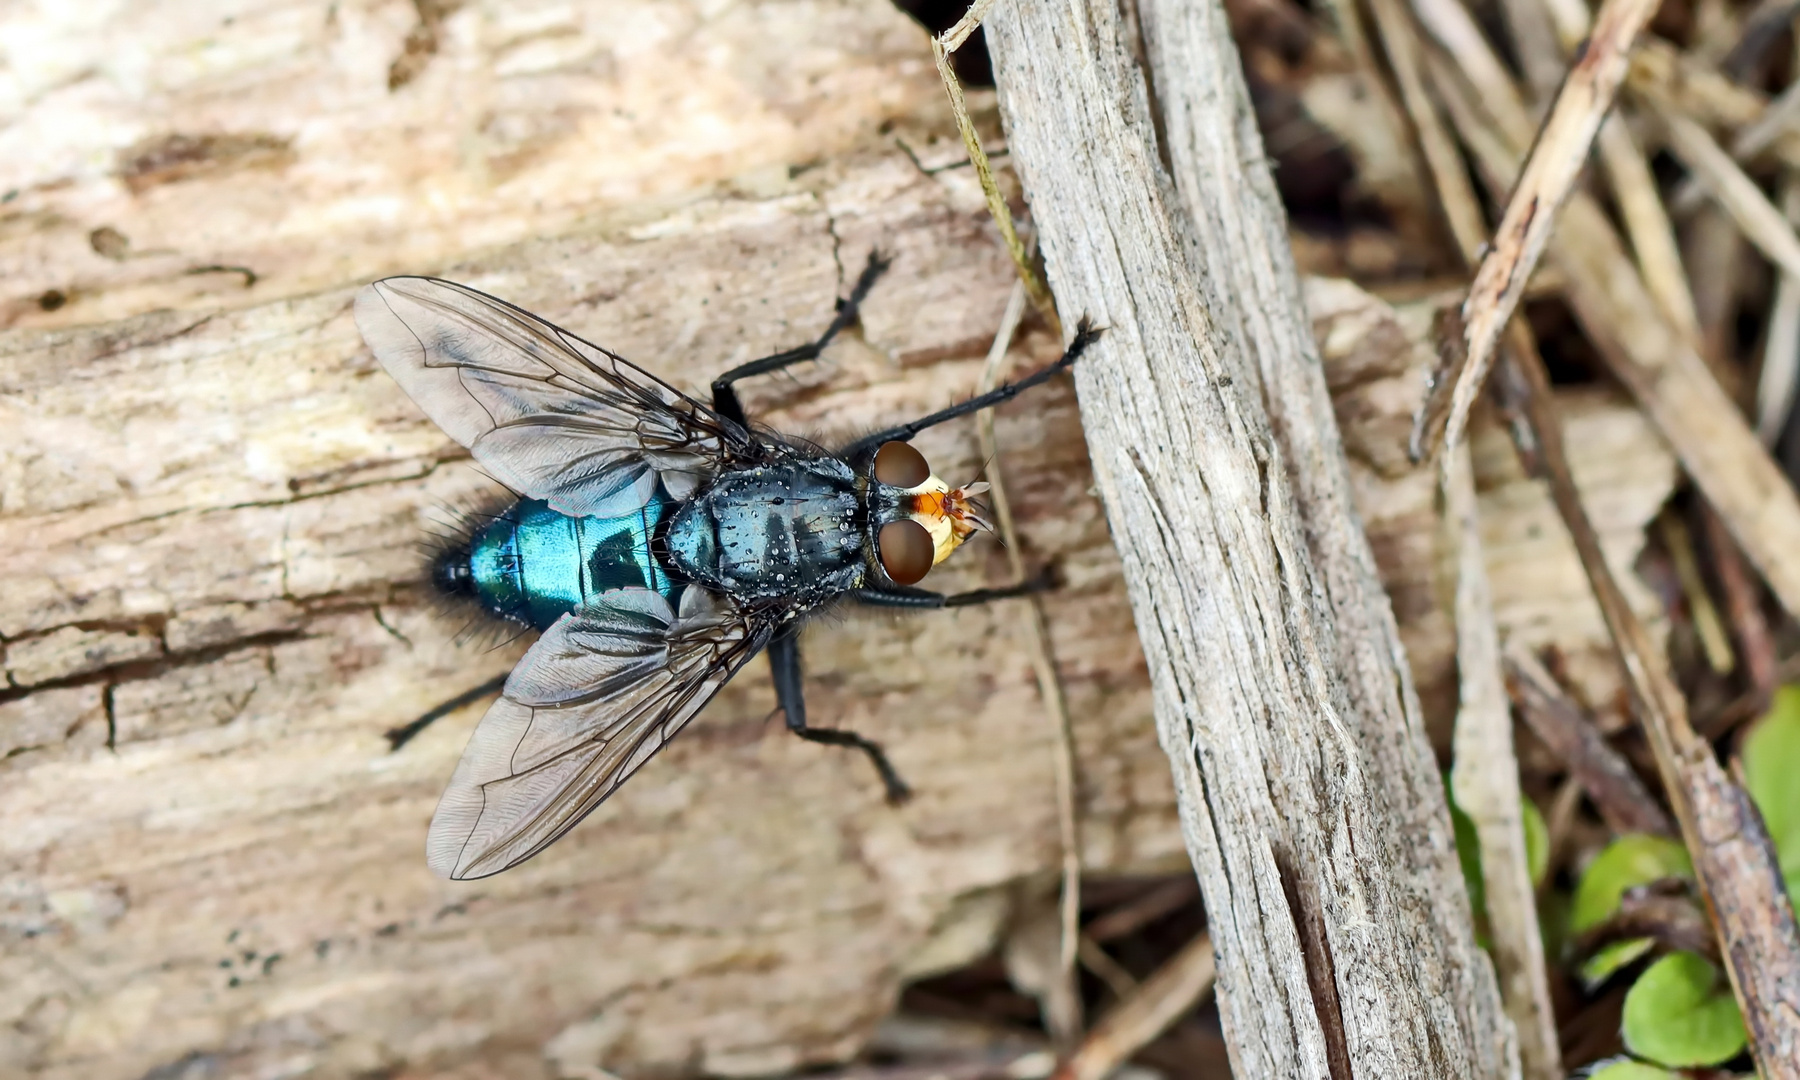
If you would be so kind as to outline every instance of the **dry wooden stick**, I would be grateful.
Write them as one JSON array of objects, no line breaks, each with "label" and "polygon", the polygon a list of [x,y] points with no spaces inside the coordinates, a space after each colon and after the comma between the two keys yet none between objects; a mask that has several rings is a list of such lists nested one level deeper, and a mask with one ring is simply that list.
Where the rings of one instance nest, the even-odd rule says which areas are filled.
[{"label": "dry wooden stick", "polygon": [[1656,109],[1667,136],[1667,145],[1703,184],[1718,204],[1735,222],[1747,240],[1787,274],[1800,276],[1800,239],[1784,215],[1702,126],[1676,111],[1661,95],[1645,95]]},{"label": "dry wooden stick", "polygon": [[1760,155],[1784,135],[1791,135],[1800,123],[1800,82],[1795,82],[1766,105],[1758,118],[1740,129],[1732,141],[1730,149],[1733,157],[1741,162],[1748,161]]},{"label": "dry wooden stick", "polygon": [[991,164],[969,114],[963,89],[950,63],[949,56],[967,40],[996,0],[978,0],[954,26],[930,40],[934,61],[949,98],[960,134],[977,174],[990,214],[1000,231],[1005,245],[1033,304],[1060,336],[1060,323],[1049,290],[1038,273],[1027,246],[1019,236],[1009,208],[994,179]]},{"label": "dry wooden stick", "polygon": [[1211,940],[1204,932],[1192,940],[1115,1005],[1086,1036],[1076,1051],[1052,1073],[1052,1080],[1103,1080],[1137,1051],[1158,1037],[1183,1015],[1193,1009],[1213,984],[1215,973],[1214,949]]},{"label": "dry wooden stick", "polygon": [[1714,603],[1701,573],[1691,534],[1683,520],[1676,514],[1665,514],[1659,525],[1664,544],[1667,549],[1693,625],[1709,667],[1717,674],[1727,675],[1736,668],[1736,658],[1717,607]]},{"label": "dry wooden stick", "polygon": [[[1454,866],[1442,786],[1415,714],[1389,612],[1371,572],[1367,592],[1339,592],[1364,573],[1353,544],[1364,544],[1346,492],[1334,515],[1301,516],[1297,475],[1323,497],[1347,471],[1310,346],[1253,355],[1245,342],[1309,340],[1276,198],[1223,14],[1215,4],[1139,7],[1141,36],[1108,0],[1062,5],[1000,4],[985,23],[1013,160],[1029,199],[1059,304],[1110,328],[1075,373],[1090,453],[1144,644],[1162,744],[1169,753],[1189,852],[1200,879],[1223,972],[1220,1009],[1243,1075],[1505,1075],[1504,1023],[1488,965],[1469,941],[1466,901]],[[1197,146],[1196,169],[1163,176],[1159,130],[1137,43],[1154,69],[1171,161]],[[1270,402],[1279,403],[1282,428],[1314,452],[1289,459]],[[1202,224],[1180,185],[1199,180],[1208,218]],[[1379,671],[1389,703],[1364,703]],[[1327,569],[1314,560],[1314,545],[1334,558]],[[1183,112],[1194,101],[1211,101],[1205,114]]]},{"label": "dry wooden stick", "polygon": [[[1443,475],[1447,516],[1457,528],[1459,559],[1455,594],[1460,703],[1455,730],[1454,769],[1459,805],[1475,820],[1503,1001],[1517,1033],[1521,1072],[1526,1076],[1551,1080],[1563,1072],[1533,887],[1523,845],[1523,810],[1492,609],[1466,446],[1451,449],[1451,468]],[[1396,0],[1373,0],[1372,8],[1439,193],[1466,261],[1473,264],[1484,232],[1474,190],[1451,142],[1422,81],[1421,48],[1410,19]],[[1450,377],[1440,374],[1421,413],[1445,407]],[[1529,337],[1529,330],[1515,318],[1510,335]]]},{"label": "dry wooden stick", "polygon": [[[1669,327],[1635,271],[1616,232],[1592,198],[1578,191],[1569,201],[1552,244],[1556,264],[1567,276],[1567,298],[1581,326],[1613,373],[1635,395],[1782,605],[1791,613],[1800,612],[1800,499],[1694,349]],[[1432,84],[1465,139],[1490,190],[1507,191],[1517,171],[1522,147],[1506,145],[1504,134],[1476,101],[1455,66],[1434,53],[1426,54]]]},{"label": "dry wooden stick", "polygon": [[1526,853],[1521,790],[1497,633],[1481,540],[1472,462],[1467,444],[1449,448],[1444,488],[1445,513],[1457,546],[1455,609],[1459,703],[1454,729],[1452,778],[1457,804],[1474,824],[1479,849],[1494,958],[1507,1011],[1518,1034],[1522,1075],[1530,1080],[1560,1080],[1563,1072],[1536,905],[1536,894]]},{"label": "dry wooden stick", "polygon": [[1753,1055],[1765,1080],[1800,1079],[1800,936],[1771,842],[1747,793],[1727,776],[1707,744],[1690,727],[1683,697],[1670,679],[1659,654],[1619,588],[1573,484],[1547,374],[1536,354],[1515,354],[1508,366],[1508,396],[1528,423],[1514,432],[1528,431],[1527,457],[1537,463],[1574,541],[1606,621],[1683,838],[1693,860],[1696,877],[1719,936],[1726,969],[1750,1033]]},{"label": "dry wooden stick", "polygon": [[1737,545],[1716,512],[1701,499],[1700,514],[1707,545],[1713,556],[1713,565],[1726,599],[1727,609],[1752,688],[1767,700],[1778,686],[1776,645],[1762,608],[1762,590]]},{"label": "dry wooden stick", "polygon": [[1556,91],[1564,76],[1565,66],[1557,31],[1550,12],[1539,0],[1502,0],[1500,6],[1514,50],[1534,100],[1547,102]]},{"label": "dry wooden stick", "polygon": [[1693,297],[1670,220],[1649,165],[1622,117],[1615,115],[1605,122],[1598,137],[1599,155],[1619,207],[1620,214],[1646,286],[1673,328],[1698,347],[1701,331]]},{"label": "dry wooden stick", "polygon": [[1511,697],[1528,726],[1564,764],[1609,827],[1620,833],[1640,832],[1671,835],[1676,831],[1673,823],[1622,754],[1615,750],[1581,709],[1567,698],[1550,674],[1527,648],[1510,641],[1505,651],[1507,685]]},{"label": "dry wooden stick", "polygon": [[[1055,1035],[1062,1044],[1079,1035],[1081,1002],[1076,971],[1080,940],[1081,849],[1076,810],[1076,768],[1072,734],[1065,696],[1053,654],[1041,597],[1033,593],[1024,598],[1028,607],[1024,624],[1028,648],[1051,729],[1062,876],[1060,899],[1061,930],[1059,968],[1063,987],[1053,998],[1059,1002]],[[977,424],[996,527],[1015,583],[1025,583],[1027,572],[1006,489],[991,407],[977,413]],[[1015,284],[985,362],[977,393],[983,395],[997,385],[1004,360],[1024,312],[1027,289],[1022,280]]]},{"label": "dry wooden stick", "polygon": [[[1386,857],[1411,869],[1410,878],[1394,884],[1396,895],[1435,911],[1434,929],[1409,941],[1421,973],[1444,971],[1454,979],[1449,994],[1464,1038],[1495,1029],[1500,1001],[1472,938],[1461,934],[1465,894],[1449,865],[1453,853],[1443,829],[1448,809],[1386,596],[1375,577],[1373,556],[1352,505],[1350,478],[1308,324],[1291,316],[1301,308],[1281,200],[1267,170],[1243,167],[1264,154],[1234,48],[1217,4],[1151,0],[1138,6],[1144,54],[1166,135],[1166,157],[1181,201],[1200,241],[1189,249],[1215,311],[1249,361],[1306,530],[1307,545],[1334,619],[1338,660],[1370,782],[1379,786],[1402,829],[1384,834],[1398,845]],[[1470,1060],[1510,1074],[1514,1049],[1497,1039],[1468,1049]]]},{"label": "dry wooden stick", "polygon": [[1508,68],[1492,48],[1467,6],[1454,0],[1410,0],[1420,25],[1438,45],[1456,59],[1460,72],[1473,88],[1485,112],[1512,143],[1528,144],[1539,129]]},{"label": "dry wooden stick", "polygon": [[1630,47],[1657,8],[1657,0],[1605,0],[1596,16],[1586,51],[1569,72],[1496,229],[1490,249],[1477,268],[1463,312],[1465,361],[1457,378],[1443,432],[1425,431],[1413,441],[1430,453],[1440,440],[1452,446],[1460,440],[1471,408],[1496,353],[1504,327],[1516,309],[1525,284],[1548,244],[1559,210],[1584,167],[1594,139],[1626,73]]},{"label": "dry wooden stick", "polygon": [[[1762,366],[1756,392],[1755,427],[1765,446],[1774,446],[1792,410],[1800,380],[1800,276],[1784,271],[1778,276],[1774,300],[1770,313]],[[1783,213],[1790,223],[1800,218],[1800,175],[1790,173],[1782,182]]]},{"label": "dry wooden stick", "polygon": [[[1486,227],[1478,199],[1466,171],[1454,139],[1439,117],[1434,101],[1424,83],[1420,45],[1402,0],[1370,0],[1370,8],[1389,59],[1402,101],[1410,117],[1424,161],[1439,196],[1439,201],[1457,245],[1465,252],[1474,252],[1485,239]],[[1372,66],[1366,69],[1370,78],[1379,81],[1378,71]],[[1447,390],[1453,380],[1439,379],[1437,383]]]},{"label": "dry wooden stick", "polygon": [[1138,980],[1126,969],[1111,957],[1088,934],[1078,934],[1078,956],[1081,965],[1102,981],[1117,999],[1125,1000],[1138,985]]},{"label": "dry wooden stick", "polygon": [[[1671,97],[1683,112],[1694,117],[1711,128],[1737,130],[1753,124],[1766,115],[1769,101],[1766,95],[1737,83],[1698,63],[1667,42],[1651,38],[1642,42],[1632,58],[1629,79],[1633,91],[1662,93]],[[1777,137],[1772,148],[1787,161],[1789,139]]]},{"label": "dry wooden stick", "polygon": [[1184,876],[1154,889],[1136,899],[1091,920],[1083,932],[1098,944],[1126,935],[1164,916],[1197,903],[1199,899],[1198,883],[1191,877]]}]

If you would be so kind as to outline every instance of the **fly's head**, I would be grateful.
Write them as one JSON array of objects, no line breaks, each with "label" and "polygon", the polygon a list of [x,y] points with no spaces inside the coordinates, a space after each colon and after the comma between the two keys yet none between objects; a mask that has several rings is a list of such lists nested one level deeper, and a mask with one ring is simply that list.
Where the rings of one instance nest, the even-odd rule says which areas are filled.
[{"label": "fly's head", "polygon": [[875,538],[874,551],[885,574],[898,585],[914,585],[976,531],[993,531],[991,524],[983,518],[974,497],[986,491],[989,485],[982,481],[954,489],[933,473],[922,454],[906,442],[890,441],[879,447],[870,464],[871,528]]}]

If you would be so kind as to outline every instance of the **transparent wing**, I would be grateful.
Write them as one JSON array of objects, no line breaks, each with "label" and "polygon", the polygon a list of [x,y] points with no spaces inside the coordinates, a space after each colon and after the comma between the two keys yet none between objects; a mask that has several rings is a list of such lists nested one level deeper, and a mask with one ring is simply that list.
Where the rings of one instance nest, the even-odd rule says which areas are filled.
[{"label": "transparent wing", "polygon": [[660,478],[675,498],[684,498],[727,457],[755,456],[759,445],[741,428],[624,359],[505,302],[451,282],[421,277],[389,277],[365,287],[355,301],[355,317],[362,335],[390,376],[448,435],[465,446],[497,480],[570,516],[618,516],[645,505]]},{"label": "transparent wing", "polygon": [[669,741],[768,640],[772,625],[745,616],[730,602],[690,586],[677,613],[657,592],[641,589],[621,590],[562,618],[539,639],[509,676],[503,694],[478,724],[433,817],[427,843],[428,864],[439,875],[458,880],[489,876],[531,857],[565,833]]}]

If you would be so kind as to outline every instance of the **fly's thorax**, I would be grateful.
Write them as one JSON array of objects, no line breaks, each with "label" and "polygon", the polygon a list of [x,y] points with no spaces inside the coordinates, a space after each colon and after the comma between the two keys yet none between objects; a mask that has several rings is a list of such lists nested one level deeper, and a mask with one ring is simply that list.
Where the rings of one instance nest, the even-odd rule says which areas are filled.
[{"label": "fly's thorax", "polygon": [[856,475],[846,463],[832,458],[808,458],[721,473],[710,486],[682,505],[670,520],[663,541],[671,564],[680,574],[707,587],[743,598],[783,598],[802,602],[820,601],[859,586],[864,576],[865,518]]}]

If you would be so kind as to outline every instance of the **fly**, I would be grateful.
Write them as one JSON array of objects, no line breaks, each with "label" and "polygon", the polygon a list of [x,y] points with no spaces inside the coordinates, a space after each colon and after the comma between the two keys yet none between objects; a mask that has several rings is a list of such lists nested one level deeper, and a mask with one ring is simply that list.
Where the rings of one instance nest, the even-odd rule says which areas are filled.
[{"label": "fly", "polygon": [[[888,262],[877,253],[816,342],[732,368],[713,381],[709,406],[628,361],[504,301],[447,281],[422,277],[388,277],[365,288],[355,300],[355,320],[378,361],[423,411],[519,499],[434,560],[433,585],[542,634],[512,671],[470,739],[432,820],[426,845],[430,868],[449,879],[483,878],[534,856],[576,824],[660,749],[755,655],[767,650],[779,707],[795,735],[867,754],[894,803],[909,793],[879,745],[853,732],[807,726],[796,634],[807,616],[844,600],[903,609],[952,607],[1022,594],[1036,584],[947,595],[916,587],[930,569],[986,524],[975,499],[986,485],[948,486],[909,442],[918,432],[1011,398],[1070,367],[1099,334],[1085,319],[1060,360],[1023,379],[947,409],[855,440],[835,452],[749,423],[733,386],[737,381],[812,359],[847,325]],[[442,713],[483,696],[484,686],[395,733],[397,743]]]}]

